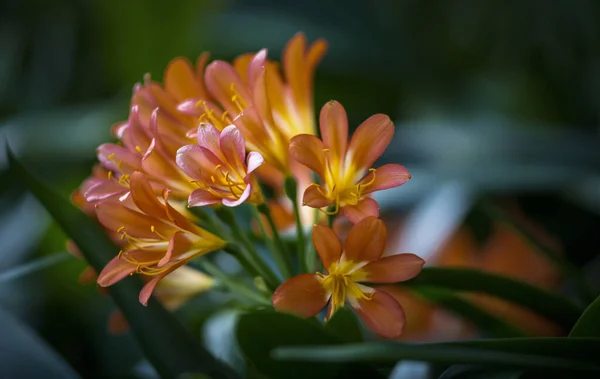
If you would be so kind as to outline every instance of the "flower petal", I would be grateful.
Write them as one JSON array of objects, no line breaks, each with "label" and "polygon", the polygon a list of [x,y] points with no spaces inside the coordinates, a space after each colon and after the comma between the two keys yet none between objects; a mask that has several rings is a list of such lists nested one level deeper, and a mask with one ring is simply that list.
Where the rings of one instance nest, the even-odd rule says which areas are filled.
[{"label": "flower petal", "polygon": [[315,315],[324,308],[328,300],[328,298],[317,276],[313,274],[300,274],[289,279],[279,286],[274,293],[272,299],[274,308],[279,311],[295,314],[302,317],[311,317]]},{"label": "flower petal", "polygon": [[199,125],[197,132],[197,137],[198,145],[207,149],[212,152],[215,156],[220,157],[221,153],[221,149],[219,144],[220,136],[220,131],[210,124],[203,123]]},{"label": "flower petal", "polygon": [[289,152],[290,156],[316,173],[322,178],[324,178],[325,166],[325,162],[324,147],[322,141],[313,135],[302,134],[296,136],[291,139],[289,147]]},{"label": "flower petal", "polygon": [[218,197],[211,193],[203,189],[195,189],[190,195],[188,199],[188,207],[194,207],[205,206],[215,204],[220,202],[222,198]]},{"label": "flower petal", "polygon": [[361,194],[366,194],[381,190],[397,187],[402,185],[411,179],[411,175],[407,169],[403,166],[398,164],[386,164],[376,169],[375,173],[370,173],[360,182],[365,183],[372,183],[361,188]]},{"label": "flower petal", "polygon": [[302,204],[314,208],[322,208],[329,205],[333,202],[323,195],[318,186],[309,186],[305,191],[303,195]]},{"label": "flower petal", "polygon": [[319,225],[315,225],[313,229],[312,238],[316,250],[320,257],[325,269],[329,269],[332,263],[338,262],[341,256],[342,246],[338,236],[328,227]]},{"label": "flower petal", "polygon": [[182,102],[177,105],[177,110],[183,114],[196,117],[200,117],[204,112],[204,108],[197,105],[202,100],[199,98],[192,98]]},{"label": "flower petal", "polygon": [[[158,239],[157,232],[163,235],[171,235],[176,229],[160,220],[129,208],[117,201],[107,200],[96,204],[96,214],[100,223],[110,231],[116,231],[123,228],[129,235],[137,238]],[[153,228],[156,232],[152,231]]]},{"label": "flower petal", "polygon": [[178,102],[192,98],[201,98],[205,95],[201,90],[201,85],[197,84],[197,79],[191,65],[186,58],[176,58],[170,62],[165,71],[164,78],[164,84],[165,90],[175,97]]},{"label": "flower petal", "polygon": [[241,78],[231,65],[223,61],[213,61],[207,68],[205,74],[205,79],[206,85],[211,95],[235,118],[240,112],[238,105],[247,106],[251,98]]},{"label": "flower petal", "polygon": [[246,161],[247,168],[246,172],[248,175],[250,174],[264,163],[264,159],[262,155],[260,153],[256,152],[253,151],[248,154]]},{"label": "flower petal", "polygon": [[83,196],[87,202],[93,202],[103,200],[115,196],[119,196],[128,191],[128,188],[123,185],[119,184],[117,180],[106,179],[104,180],[99,180],[93,185],[86,190],[83,194]]},{"label": "flower petal", "polygon": [[140,210],[150,216],[162,219],[166,218],[166,214],[164,206],[157,198],[145,174],[138,172],[134,172],[131,176],[130,184],[132,200]]},{"label": "flower petal", "polygon": [[383,221],[372,216],[363,219],[352,227],[348,234],[344,244],[344,253],[347,260],[358,262],[373,261],[379,259],[383,253],[386,243],[386,229]]},{"label": "flower petal", "polygon": [[349,144],[346,159],[357,172],[371,168],[376,159],[380,157],[391,141],[394,133],[394,125],[388,116],[381,114],[377,114],[370,117],[361,124],[355,131]]},{"label": "flower petal", "polygon": [[243,165],[246,156],[245,143],[244,139],[242,135],[235,125],[229,125],[221,131],[219,139],[219,146],[226,161],[239,173],[245,172]]},{"label": "flower petal", "polygon": [[137,265],[126,261],[122,259],[118,256],[117,256],[110,260],[100,273],[98,277],[97,282],[101,287],[107,287],[112,285],[125,278],[131,274],[136,271]]},{"label": "flower petal", "polygon": [[230,207],[235,207],[241,204],[247,200],[251,194],[252,186],[251,184],[247,184],[246,187],[243,192],[238,199],[223,198],[222,201],[223,205]]},{"label": "flower petal", "polygon": [[179,255],[184,254],[190,250],[191,244],[190,240],[186,237],[186,233],[182,232],[177,232],[172,235],[166,252],[162,259],[157,263],[157,267],[162,267],[168,264],[172,260],[176,259]]},{"label": "flower petal", "polygon": [[329,153],[333,160],[335,162],[341,166],[343,165],[343,160],[345,156],[348,139],[348,121],[346,111],[340,103],[332,100],[325,104],[322,109],[320,115],[320,128],[323,141],[324,147],[330,149]]},{"label": "flower petal", "polygon": [[97,156],[99,161],[109,170],[117,172],[130,173],[134,171],[138,171],[141,169],[140,162],[142,157],[141,154],[133,153],[123,147],[113,144],[108,143],[100,145],[97,149]]},{"label": "flower petal", "polygon": [[375,290],[371,299],[359,299],[357,306],[353,308],[360,318],[361,317],[367,326],[376,333],[386,338],[395,338],[401,335],[404,329],[406,323],[406,319],[404,311],[401,305],[390,295],[380,290]]},{"label": "flower petal", "polygon": [[361,271],[366,274],[366,278],[360,281],[376,283],[394,283],[408,280],[418,275],[421,271],[425,262],[424,260],[416,255],[407,253],[388,256],[372,262],[363,267]]},{"label": "flower petal", "polygon": [[[177,151],[176,158],[177,166],[189,176],[194,179],[201,181],[210,180],[210,176],[214,175],[217,166],[223,163],[208,149],[195,145],[187,145],[182,147]],[[220,179],[220,176],[216,176],[216,179]]]},{"label": "flower petal", "polygon": [[345,205],[341,210],[342,215],[346,217],[351,222],[355,224],[365,218],[370,216],[379,217],[379,204],[373,199],[368,197],[363,199],[355,205]]}]

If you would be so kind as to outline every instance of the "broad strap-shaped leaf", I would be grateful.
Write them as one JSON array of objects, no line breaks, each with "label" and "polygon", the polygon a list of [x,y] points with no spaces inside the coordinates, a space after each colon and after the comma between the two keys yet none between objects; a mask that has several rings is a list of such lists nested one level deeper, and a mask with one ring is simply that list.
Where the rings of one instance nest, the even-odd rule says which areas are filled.
[{"label": "broad strap-shaped leaf", "polygon": [[600,364],[596,361],[600,353],[600,339],[580,338],[517,338],[513,339],[497,339],[442,343],[424,344],[389,342],[377,342],[331,346],[284,347],[275,350],[272,355],[283,362],[330,362],[334,363],[365,362],[392,365],[403,359],[445,364],[470,364],[486,367],[531,370],[549,372],[582,373],[600,375]]},{"label": "broad strap-shaped leaf", "polygon": [[254,370],[270,378],[347,378],[351,377],[362,378],[377,378],[381,377],[376,370],[368,365],[360,364],[353,364],[317,363],[308,365],[289,362],[280,362],[273,359],[271,354],[274,349],[281,346],[301,346],[306,345],[321,346],[334,345],[344,342],[334,335],[329,333],[314,319],[302,319],[292,315],[270,311],[260,311],[245,314],[241,316],[238,324],[237,335],[240,348]]},{"label": "broad strap-shaped leaf", "polygon": [[411,289],[428,301],[443,307],[453,313],[462,317],[473,324],[482,332],[487,333],[491,336],[496,337],[523,337],[528,336],[524,331],[500,318],[477,306],[470,301],[451,291],[437,287],[425,286],[412,286]]},{"label": "broad strap-shaped leaf", "polygon": [[568,337],[593,337],[600,338],[600,296],[594,300],[583,313],[571,331]]},{"label": "broad strap-shaped leaf", "polygon": [[350,309],[344,308],[337,310],[331,319],[325,324],[325,330],[339,338],[342,341],[352,343],[363,342],[364,340],[360,324],[355,314]]},{"label": "broad strap-shaped leaf", "polygon": [[433,286],[451,290],[476,292],[485,293],[503,299],[531,310],[569,330],[576,322],[583,310],[572,302],[565,298],[524,282],[504,276],[493,274],[478,270],[470,269],[454,268],[427,267],[415,278],[401,285],[406,286]]},{"label": "broad strap-shaped leaf", "polygon": [[[232,378],[236,377],[232,370],[217,360],[204,349],[166,309],[154,299],[149,300],[147,308],[141,305],[137,299],[143,283],[136,277],[130,277],[112,286],[109,290],[115,302],[125,316],[145,355],[163,378],[173,378],[187,372],[204,373],[214,378]],[[110,240],[97,224],[68,201],[32,175],[9,150],[10,168],[44,206],[67,235],[76,243],[86,260],[99,273],[105,265],[119,250]]]}]

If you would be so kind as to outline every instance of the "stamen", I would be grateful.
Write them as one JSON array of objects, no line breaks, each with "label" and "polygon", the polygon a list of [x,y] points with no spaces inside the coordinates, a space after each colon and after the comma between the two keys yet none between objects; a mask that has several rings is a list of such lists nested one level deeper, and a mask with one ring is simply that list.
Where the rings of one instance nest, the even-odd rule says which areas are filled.
[{"label": "stamen", "polygon": [[142,149],[140,148],[141,147],[136,145],[135,148],[136,151],[141,154],[142,153]]}]

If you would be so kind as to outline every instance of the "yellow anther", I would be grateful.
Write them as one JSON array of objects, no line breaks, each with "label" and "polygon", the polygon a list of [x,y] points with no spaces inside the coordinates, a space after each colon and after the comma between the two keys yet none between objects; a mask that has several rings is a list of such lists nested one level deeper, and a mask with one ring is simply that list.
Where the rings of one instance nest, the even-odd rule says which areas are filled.
[{"label": "yellow anther", "polygon": [[112,171],[108,171],[107,176],[110,181],[112,179],[113,173]]},{"label": "yellow anther", "polygon": [[137,146],[136,144],[135,149],[137,152],[142,153],[142,148],[141,150],[140,146]]},{"label": "yellow anther", "polygon": [[321,151],[325,153],[326,153],[330,151],[330,149],[329,148],[325,148]]},{"label": "yellow anther", "polygon": [[227,118],[228,112],[226,111],[222,114],[221,119],[221,121],[225,122],[226,118]]},{"label": "yellow anther", "polygon": [[153,225],[152,224],[150,228],[151,232],[155,233],[153,232],[157,231],[155,230],[155,226]]},{"label": "yellow anther", "polygon": [[122,227],[118,228],[116,232],[119,233],[121,233],[125,228],[125,226],[120,226]]},{"label": "yellow anther", "polygon": [[115,158],[115,154],[114,152],[110,154],[107,156],[108,161],[109,160],[113,160]]},{"label": "yellow anther", "polygon": [[212,175],[210,177],[212,182],[215,183],[216,181],[215,177]]}]

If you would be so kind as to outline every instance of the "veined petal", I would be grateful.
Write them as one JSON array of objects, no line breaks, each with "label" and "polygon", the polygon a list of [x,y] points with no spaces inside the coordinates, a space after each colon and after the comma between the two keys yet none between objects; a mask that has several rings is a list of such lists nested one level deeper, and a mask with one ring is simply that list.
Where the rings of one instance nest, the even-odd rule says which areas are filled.
[{"label": "veined petal", "polygon": [[148,215],[161,219],[166,218],[166,213],[163,205],[157,198],[145,174],[138,172],[134,172],[131,176],[130,184],[131,194],[133,201],[139,209]]},{"label": "veined petal", "polygon": [[107,169],[118,172],[130,173],[134,171],[139,171],[141,168],[140,164],[141,156],[140,154],[136,154],[131,152],[124,147],[113,144],[106,143],[101,145],[97,149],[97,155],[99,160]]},{"label": "veined petal", "polygon": [[386,229],[382,220],[370,216],[363,219],[352,227],[348,234],[344,244],[344,253],[347,260],[358,262],[371,261],[379,259],[383,253],[386,243]]},{"label": "veined petal", "polygon": [[131,263],[119,258],[119,256],[116,256],[106,265],[100,273],[98,277],[97,282],[101,287],[107,287],[112,285],[123,279],[131,274],[136,271],[137,265]]},{"label": "veined petal", "polygon": [[242,108],[246,108],[249,104],[247,103],[251,98],[242,80],[231,65],[223,61],[213,61],[207,68],[205,74],[205,79],[206,85],[210,93],[218,102],[222,104],[224,108],[234,116],[239,114]]},{"label": "veined petal", "polygon": [[376,159],[380,157],[391,141],[394,133],[394,125],[388,116],[381,114],[377,114],[370,117],[361,124],[355,131],[349,144],[346,159],[346,164],[352,166],[357,172],[371,168]]},{"label": "veined petal", "polygon": [[425,262],[422,258],[410,253],[404,253],[388,256],[371,262],[362,268],[361,271],[366,274],[366,278],[360,281],[376,283],[394,283],[408,280],[418,275],[421,271]]},{"label": "veined petal", "polygon": [[342,249],[341,243],[337,235],[328,227],[319,225],[315,225],[313,229],[312,238],[315,248],[320,257],[324,267],[327,269],[331,266],[331,264],[340,260]]},{"label": "veined petal", "polygon": [[165,90],[175,97],[178,102],[192,98],[200,98],[204,97],[204,93],[202,91],[191,65],[185,58],[176,58],[170,62],[165,71],[164,78],[164,84]]},{"label": "veined petal", "polygon": [[324,147],[329,149],[328,153],[336,164],[340,165],[339,167],[343,167],[343,161],[346,151],[348,136],[348,121],[346,111],[340,103],[332,100],[325,104],[322,109],[320,115],[320,128],[323,141]]},{"label": "veined petal", "polygon": [[372,198],[366,197],[358,202],[356,205],[347,205],[343,206],[341,210],[341,214],[347,218],[351,222],[355,224],[365,218],[370,216],[379,217],[379,206],[377,202]]},{"label": "veined petal", "polygon": [[222,197],[218,197],[211,193],[203,189],[195,189],[190,195],[188,199],[188,206],[191,207],[205,206],[215,204],[221,202]]},{"label": "veined petal", "polygon": [[295,314],[302,317],[311,317],[315,315],[324,308],[328,300],[328,298],[317,276],[313,274],[300,274],[289,279],[279,286],[274,293],[272,299],[274,308],[279,311]]},{"label": "veined petal", "polygon": [[264,159],[260,153],[256,152],[253,151],[248,154],[246,161],[247,169],[246,171],[248,175],[250,174],[264,163]]},{"label": "veined petal", "polygon": [[251,184],[247,184],[246,187],[243,192],[238,199],[223,198],[222,201],[223,205],[230,207],[235,207],[241,204],[247,200],[251,194],[252,186]]},{"label": "veined petal", "polygon": [[302,204],[314,208],[322,208],[329,205],[333,202],[326,197],[325,197],[322,192],[318,186],[309,186],[304,192],[302,200]]},{"label": "veined petal", "polygon": [[219,144],[220,136],[220,132],[213,125],[204,123],[199,125],[197,132],[197,137],[198,145],[207,149],[211,151],[215,156],[220,157],[221,153]]},{"label": "veined petal", "polygon": [[295,136],[291,139],[289,147],[289,153],[292,158],[309,168],[316,173],[322,178],[324,178],[325,166],[325,162],[324,147],[322,141],[313,135],[303,134]]},{"label": "veined petal", "polygon": [[157,264],[157,267],[163,267],[171,261],[177,258],[178,256],[188,252],[192,245],[190,240],[186,237],[186,233],[182,232],[176,232],[171,236],[167,250],[164,256]]},{"label": "veined petal", "polygon": [[[208,179],[210,180],[210,176],[215,174],[216,168],[218,165],[222,165],[222,162],[208,149],[195,145],[187,145],[180,148],[177,153],[176,158],[177,165],[189,176],[194,179],[201,181]],[[220,179],[220,176],[216,176],[215,179]]]},{"label": "veined petal", "polygon": [[386,164],[376,169],[375,173],[371,172],[360,182],[365,183],[372,183],[363,187],[361,192],[364,194],[396,187],[400,186],[407,182],[411,177],[410,173],[404,166],[397,164]]},{"label": "veined petal", "polygon": [[399,336],[403,331],[406,323],[406,319],[404,311],[401,305],[390,295],[380,290],[375,290],[371,299],[358,299],[357,306],[353,308],[360,318],[361,317],[367,326],[376,333],[386,338],[394,338]]},{"label": "veined petal", "polygon": [[160,220],[129,208],[117,201],[107,200],[96,204],[96,214],[101,224],[111,231],[116,231],[123,228],[127,234],[136,238],[156,239],[160,239],[157,232],[164,236],[169,235],[177,231],[175,227],[169,225]]},{"label": "veined petal", "polygon": [[86,201],[90,202],[94,202],[106,199],[114,196],[118,196],[128,191],[128,188],[120,184],[119,184],[117,180],[110,179],[106,178],[108,179],[99,180],[87,189],[83,194]]},{"label": "veined petal", "polygon": [[239,173],[245,172],[243,165],[246,153],[244,139],[242,135],[235,125],[229,125],[221,131],[219,139],[219,146],[226,161]]}]

